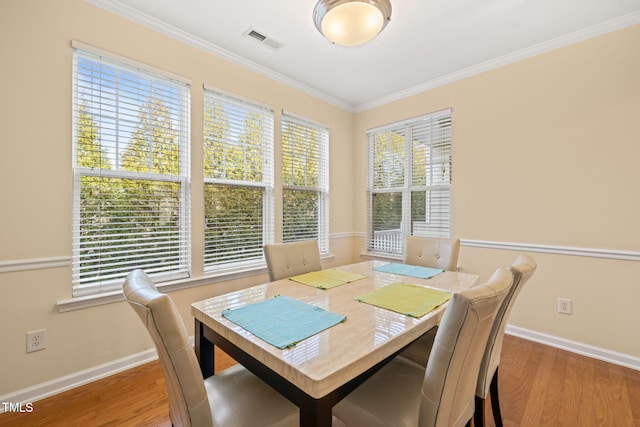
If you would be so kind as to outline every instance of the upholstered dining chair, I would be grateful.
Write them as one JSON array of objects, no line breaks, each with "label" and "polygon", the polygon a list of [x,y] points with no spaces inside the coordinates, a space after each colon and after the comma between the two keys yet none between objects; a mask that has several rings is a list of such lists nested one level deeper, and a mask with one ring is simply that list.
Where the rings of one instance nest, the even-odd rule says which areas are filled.
[{"label": "upholstered dining chair", "polygon": [[440,268],[445,270],[456,271],[458,260],[460,244],[460,240],[457,238],[446,239],[421,237],[417,236],[408,236],[406,240],[404,262],[406,264],[435,268]]},{"label": "upholstered dining chair", "polygon": [[265,257],[268,269],[270,281],[273,281],[309,272],[321,270],[321,263],[317,239],[296,242],[268,244],[263,247]]},{"label": "upholstered dining chair", "polygon": [[174,427],[185,426],[247,426],[299,426],[299,409],[239,364],[203,380],[195,352],[189,343],[185,327],[173,302],[168,295],[158,292],[151,279],[141,270],[133,270],[127,277],[123,285],[124,296],[146,327],[155,345],[165,378],[168,392],[170,418]]},{"label": "upholstered dining chair", "polygon": [[503,340],[508,319],[515,301],[519,293],[537,269],[537,265],[534,259],[526,254],[522,254],[515,260],[510,269],[514,276],[514,285],[503,302],[499,310],[490,333],[488,342],[482,361],[476,389],[476,407],[474,419],[474,427],[481,427],[485,426],[485,399],[490,395],[493,416],[496,427],[503,427],[499,403],[498,384],[498,370],[501,356]]},{"label": "upholstered dining chair", "polygon": [[333,415],[351,427],[402,426],[410,427],[454,427],[470,425],[474,412],[474,397],[479,367],[495,316],[513,281],[513,275],[508,270],[498,269],[485,284],[454,294],[449,303],[437,332],[426,367],[405,358],[396,357],[333,407]]},{"label": "upholstered dining chair", "polygon": [[[489,335],[480,368],[476,389],[474,427],[481,427],[485,425],[486,413],[486,398],[490,395],[493,416],[496,427],[502,427],[502,421],[499,403],[498,388],[498,371],[504,335],[509,315],[518,294],[536,270],[537,266],[535,260],[526,254],[521,254],[509,268],[514,276],[514,282],[510,291],[505,298],[499,310]],[[428,362],[429,353],[436,335],[437,327],[425,334],[401,353],[399,357],[404,357],[424,366]]]}]

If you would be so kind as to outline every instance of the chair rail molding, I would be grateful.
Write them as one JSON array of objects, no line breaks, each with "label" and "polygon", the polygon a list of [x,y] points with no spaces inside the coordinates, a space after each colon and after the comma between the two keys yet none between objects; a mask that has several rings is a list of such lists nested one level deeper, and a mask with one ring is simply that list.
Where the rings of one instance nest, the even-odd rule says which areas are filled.
[{"label": "chair rail molding", "polygon": [[461,239],[462,246],[492,249],[521,251],[576,256],[632,261],[640,261],[640,252],[634,251],[613,250],[607,249],[562,246],[535,244],[507,242],[502,242],[479,240]]},{"label": "chair rail molding", "polygon": [[0,273],[34,270],[41,269],[50,268],[67,267],[71,265],[71,257],[63,256],[58,257],[36,258],[12,260],[8,261],[0,261]]}]

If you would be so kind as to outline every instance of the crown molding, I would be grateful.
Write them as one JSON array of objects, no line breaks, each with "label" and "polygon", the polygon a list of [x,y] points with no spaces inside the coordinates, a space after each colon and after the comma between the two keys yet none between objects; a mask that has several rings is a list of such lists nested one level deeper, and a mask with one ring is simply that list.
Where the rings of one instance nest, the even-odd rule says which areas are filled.
[{"label": "crown molding", "polygon": [[354,112],[354,106],[336,98],[328,96],[324,93],[285,76],[238,55],[223,48],[186,32],[128,6],[116,0],[85,0],[85,2],[152,30],[167,36],[217,57],[228,61],[252,71],[323,101],[350,112]]},{"label": "crown molding", "polygon": [[442,86],[463,79],[537,55],[640,23],[640,11],[621,16],[587,28],[534,45],[466,68],[428,81],[399,92],[365,103],[357,105],[352,105],[294,80],[229,51],[168,24],[121,3],[117,0],[85,0],[85,2],[172,38],[210,54],[238,65],[318,99],[353,113],[357,113],[380,106]]},{"label": "crown molding", "polygon": [[354,106],[354,112],[362,112],[377,107],[411,96],[460,80],[516,62],[601,35],[635,25],[640,24],[640,11],[636,11],[572,33],[568,34],[515,51],[434,79],[384,97],[369,102]]}]

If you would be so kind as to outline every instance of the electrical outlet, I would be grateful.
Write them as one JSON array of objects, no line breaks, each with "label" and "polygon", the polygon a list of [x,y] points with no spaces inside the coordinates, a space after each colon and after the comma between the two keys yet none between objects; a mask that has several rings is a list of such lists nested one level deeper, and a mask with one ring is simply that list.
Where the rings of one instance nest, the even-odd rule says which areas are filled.
[{"label": "electrical outlet", "polygon": [[46,348],[46,328],[38,330],[27,332],[27,350],[26,348],[27,353],[38,351]]},{"label": "electrical outlet", "polygon": [[563,298],[558,298],[557,302],[558,308],[557,306],[558,313],[571,315],[572,313],[572,301],[571,299]]}]

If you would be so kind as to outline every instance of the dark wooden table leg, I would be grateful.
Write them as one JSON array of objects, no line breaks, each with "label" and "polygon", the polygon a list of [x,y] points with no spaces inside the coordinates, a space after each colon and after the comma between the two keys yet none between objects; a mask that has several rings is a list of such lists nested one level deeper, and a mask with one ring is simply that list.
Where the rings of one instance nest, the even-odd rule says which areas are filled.
[{"label": "dark wooden table leg", "polygon": [[332,424],[332,407],[330,399],[322,399],[318,400],[310,399],[311,400],[302,402],[300,406],[300,426],[330,427]]},{"label": "dark wooden table leg", "polygon": [[194,334],[195,346],[195,350],[201,370],[204,379],[214,375],[214,346],[204,335],[204,325],[199,320],[195,319],[195,329]]}]

